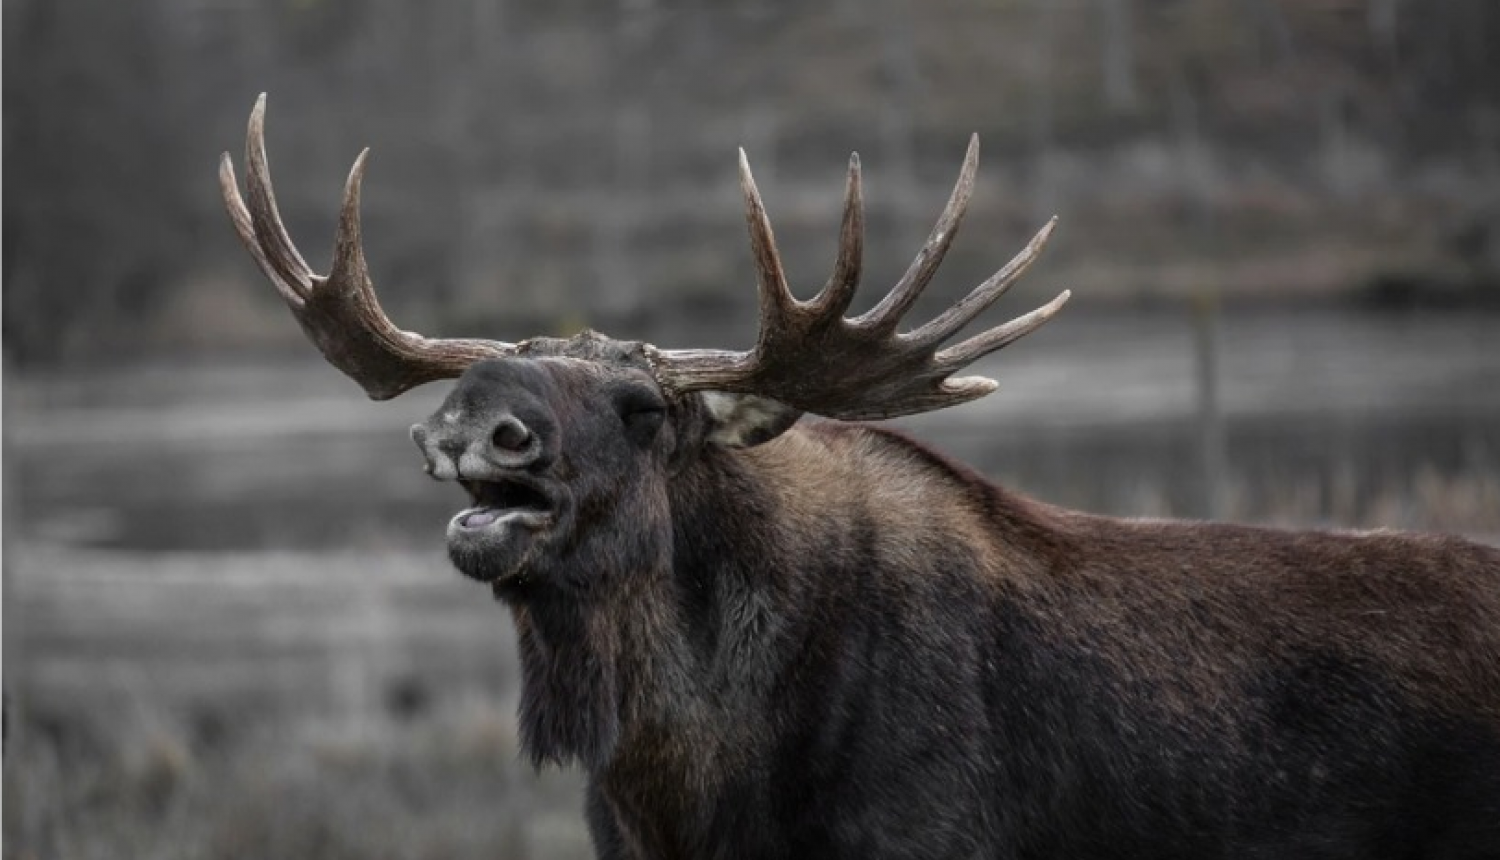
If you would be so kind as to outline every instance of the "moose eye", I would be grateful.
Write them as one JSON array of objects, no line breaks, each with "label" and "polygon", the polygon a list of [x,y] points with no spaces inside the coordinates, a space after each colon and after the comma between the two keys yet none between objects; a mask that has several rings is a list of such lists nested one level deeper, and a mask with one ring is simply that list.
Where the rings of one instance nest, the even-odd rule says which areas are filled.
[{"label": "moose eye", "polygon": [[638,445],[644,446],[650,443],[660,428],[665,418],[666,410],[665,403],[657,393],[642,389],[631,389],[619,397],[615,404],[626,431],[627,436]]}]

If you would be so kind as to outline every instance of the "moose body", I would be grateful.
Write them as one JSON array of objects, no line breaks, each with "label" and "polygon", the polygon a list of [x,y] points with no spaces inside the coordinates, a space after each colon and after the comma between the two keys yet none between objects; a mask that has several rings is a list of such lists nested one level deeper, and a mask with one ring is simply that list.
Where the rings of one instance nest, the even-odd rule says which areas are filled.
[{"label": "moose body", "polygon": [[487,584],[513,613],[522,665],[521,740],[535,763],[580,764],[588,774],[587,816],[600,857],[1369,858],[1500,858],[1500,551],[1448,536],[1295,532],[1232,525],[1120,520],[1062,510],[1011,493],[902,434],[863,423],[797,421],[804,411],[848,421],[930,410],[984,395],[994,383],[949,374],[1043,324],[1066,298],[941,351],[937,346],[983,310],[1030,264],[1050,225],[1007,267],[933,322],[899,335],[895,327],[942,259],[973,184],[974,145],[949,205],[910,271],[869,315],[843,318],[860,271],[859,164],[852,162],[839,257],[829,286],[809,303],[790,298],[759,196],[741,162],[761,295],[762,336],[750,353],[664,350],[587,333],[568,340],[437,341],[396,330],[378,309],[360,248],[357,210],[363,155],[349,178],[331,275],[314,276],[286,238],[270,192],[258,104],[250,122],[248,208],[225,158],[220,181],[240,236],[328,359],[381,398],[431,379],[460,377],[439,411],[412,429],[432,477],[460,482],[472,500],[448,525],[449,554],[458,570]]},{"label": "moose body", "polygon": [[[525,679],[521,732],[536,760],[580,761],[590,773],[589,816],[602,857],[1494,857],[1500,845],[1500,552],[1453,538],[1394,534],[1299,533],[1229,525],[1121,520],[1063,511],[1011,493],[898,433],[858,424],[803,424],[754,449],[688,445],[686,453],[661,450],[646,482],[597,464],[613,461],[607,441],[583,435],[613,417],[571,414],[556,421],[560,451],[589,451],[577,467],[598,470],[572,504],[601,520],[576,522],[582,541],[507,579],[451,541],[459,568],[494,585],[516,615]],[[571,401],[550,380],[570,377],[570,362],[522,359],[525,374],[481,363],[463,379],[438,415],[463,415],[456,438],[487,440],[497,390],[515,403],[518,375],[534,378],[539,403]],[[670,415],[673,426],[693,426],[692,416]]]}]

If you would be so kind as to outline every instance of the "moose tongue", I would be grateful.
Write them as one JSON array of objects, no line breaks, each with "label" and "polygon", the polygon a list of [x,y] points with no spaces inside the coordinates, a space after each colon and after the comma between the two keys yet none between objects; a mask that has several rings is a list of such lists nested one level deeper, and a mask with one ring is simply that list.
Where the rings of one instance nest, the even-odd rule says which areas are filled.
[{"label": "moose tongue", "polygon": [[501,511],[491,508],[484,508],[475,511],[469,514],[463,519],[462,524],[466,527],[473,528],[477,528],[485,526],[497,520],[501,516]]}]

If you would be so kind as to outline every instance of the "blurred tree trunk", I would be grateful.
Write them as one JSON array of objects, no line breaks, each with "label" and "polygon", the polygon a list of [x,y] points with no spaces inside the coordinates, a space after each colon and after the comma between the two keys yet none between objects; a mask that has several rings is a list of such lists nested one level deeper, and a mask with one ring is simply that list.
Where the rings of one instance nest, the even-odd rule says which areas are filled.
[{"label": "blurred tree trunk", "polygon": [[1030,184],[1033,206],[1044,217],[1058,211],[1059,196],[1052,174],[1052,153],[1055,145],[1054,112],[1053,59],[1058,28],[1056,4],[1050,0],[1032,0],[1033,36],[1028,54],[1029,79],[1031,95],[1028,116],[1030,147],[1032,155]]},{"label": "blurred tree trunk", "polygon": [[1255,35],[1263,57],[1273,62],[1284,63],[1294,59],[1295,46],[1290,25],[1276,0],[1239,0],[1251,23],[1251,32]]},{"label": "blurred tree trunk", "polygon": [[1369,0],[1367,11],[1367,24],[1373,38],[1382,49],[1388,52],[1393,51],[1397,43],[1399,0]]},{"label": "blurred tree trunk", "polygon": [[881,166],[891,174],[898,221],[897,229],[902,233],[921,230],[917,186],[914,112],[918,97],[919,70],[907,0],[883,0],[878,26],[881,52],[881,67],[885,84],[879,117],[881,141]]},{"label": "blurred tree trunk", "polygon": [[1129,111],[1136,108],[1138,100],[1138,88],[1136,76],[1132,9],[1130,0],[1097,0],[1101,15],[1103,88],[1107,106],[1113,111]]},{"label": "blurred tree trunk", "polygon": [[614,33],[610,34],[618,77],[608,88],[612,95],[608,127],[611,138],[602,148],[611,162],[610,195],[602,211],[588,213],[594,230],[594,276],[582,295],[576,297],[575,307],[601,309],[608,318],[628,317],[642,311],[643,300],[640,273],[645,265],[631,236],[648,214],[650,198],[650,158],[651,120],[641,95],[656,42],[658,15],[651,0],[618,3]]}]

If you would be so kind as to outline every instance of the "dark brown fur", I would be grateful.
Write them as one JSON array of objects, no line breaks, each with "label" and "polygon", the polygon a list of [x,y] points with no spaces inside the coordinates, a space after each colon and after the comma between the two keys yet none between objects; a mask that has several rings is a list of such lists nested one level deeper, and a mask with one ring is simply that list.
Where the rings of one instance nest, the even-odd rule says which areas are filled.
[{"label": "dark brown fur", "polygon": [[1011,493],[901,434],[869,426],[807,421],[755,448],[706,444],[714,420],[694,397],[670,401],[660,429],[626,445],[613,438],[634,419],[604,407],[647,378],[638,370],[597,363],[515,360],[465,377],[444,409],[461,407],[478,437],[500,404],[542,403],[559,435],[548,470],[569,485],[577,515],[564,538],[535,546],[519,578],[497,578],[483,560],[455,551],[461,570],[492,581],[515,615],[524,669],[522,740],[536,761],[580,762],[590,774],[589,819],[602,857],[1500,857],[1500,551],[1452,537],[1387,533],[1294,532],[1234,525],[1122,520],[1061,510]]}]

